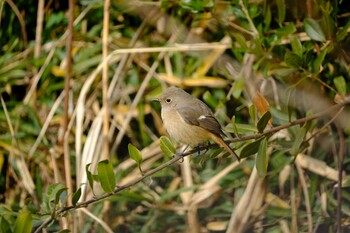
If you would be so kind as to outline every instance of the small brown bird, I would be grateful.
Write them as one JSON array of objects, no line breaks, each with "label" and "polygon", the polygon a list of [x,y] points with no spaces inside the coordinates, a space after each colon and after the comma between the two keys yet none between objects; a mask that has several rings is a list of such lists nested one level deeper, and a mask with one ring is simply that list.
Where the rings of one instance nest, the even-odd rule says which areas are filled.
[{"label": "small brown bird", "polygon": [[208,140],[212,140],[224,148],[230,153],[240,160],[238,156],[222,138],[224,134],[220,124],[214,116],[212,111],[205,103],[189,94],[183,90],[175,87],[171,87],[164,90],[164,91],[157,100],[161,105],[161,115],[163,122],[165,128],[171,137],[176,141],[187,145],[196,146]]}]

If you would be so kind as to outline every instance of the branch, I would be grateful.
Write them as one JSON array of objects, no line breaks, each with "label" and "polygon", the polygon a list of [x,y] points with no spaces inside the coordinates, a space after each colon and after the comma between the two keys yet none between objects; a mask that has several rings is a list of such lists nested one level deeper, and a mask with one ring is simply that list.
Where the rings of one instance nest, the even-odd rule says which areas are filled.
[{"label": "branch", "polygon": [[[38,232],[53,221],[55,218],[55,216],[60,216],[73,209],[77,209],[82,208],[112,196],[126,189],[131,187],[140,182],[151,176],[157,172],[171,165],[187,156],[209,148],[216,148],[219,146],[213,143],[212,145],[200,147],[196,147],[193,149],[185,153],[177,153],[172,159],[157,167],[147,172],[143,175],[127,184],[122,186],[117,186],[112,193],[108,193],[95,197],[83,202],[78,203],[75,205],[66,206],[59,209],[42,223],[39,227],[35,232]],[[332,113],[333,111],[338,110],[348,104],[350,104],[350,97],[343,102],[333,106],[328,109],[310,116],[302,118],[296,120],[264,131],[264,132],[237,138],[230,140],[230,142],[243,141],[260,138],[264,136],[273,134],[281,130],[295,125],[302,124]]]},{"label": "branch", "polygon": [[239,137],[229,140],[230,142],[247,141],[245,140],[257,139],[264,136],[273,134],[281,130],[288,128],[292,126],[303,124],[310,121],[320,118],[324,116],[329,115],[340,109],[346,105],[350,104],[350,97],[348,97],[342,102],[332,106],[329,108],[321,112],[314,114],[310,116],[298,119],[279,126],[273,127],[264,131],[263,133],[257,133],[253,135],[251,135]]}]

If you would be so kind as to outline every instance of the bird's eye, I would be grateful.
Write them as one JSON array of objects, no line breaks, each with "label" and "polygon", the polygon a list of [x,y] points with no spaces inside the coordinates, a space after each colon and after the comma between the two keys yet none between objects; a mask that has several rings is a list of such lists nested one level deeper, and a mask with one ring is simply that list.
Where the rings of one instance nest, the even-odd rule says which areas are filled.
[{"label": "bird's eye", "polygon": [[167,98],[166,101],[167,103],[171,103],[172,99],[171,98]]}]

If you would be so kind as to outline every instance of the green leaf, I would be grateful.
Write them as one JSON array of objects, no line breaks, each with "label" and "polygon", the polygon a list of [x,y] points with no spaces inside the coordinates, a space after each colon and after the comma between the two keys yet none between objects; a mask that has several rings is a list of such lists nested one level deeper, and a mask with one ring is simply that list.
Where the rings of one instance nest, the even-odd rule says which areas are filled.
[{"label": "green leaf", "polygon": [[[53,183],[55,184],[51,184],[47,189],[47,191],[43,201],[43,208],[45,212],[51,212],[53,208],[56,208],[56,206],[58,203],[61,197],[61,195],[65,190],[66,192],[66,187],[65,189],[62,183]],[[65,195],[64,197],[66,197]]]},{"label": "green leaf", "polygon": [[14,228],[13,232],[18,233],[31,233],[32,231],[32,217],[31,213],[27,210],[22,210],[19,215],[15,222]]},{"label": "green leaf", "polygon": [[336,88],[340,95],[345,96],[346,94],[346,82],[343,76],[339,76],[335,78],[334,79],[333,81]]},{"label": "green leaf", "polygon": [[296,156],[299,151],[301,145],[304,139],[306,133],[306,129],[303,127],[299,129],[295,137],[294,142],[290,150],[290,152],[293,157]]},{"label": "green leaf", "polygon": [[89,168],[91,164],[90,162],[89,164],[87,164],[85,168],[87,176],[87,177],[89,184],[89,185],[93,192],[93,186],[94,188],[93,181],[94,181],[92,173],[89,171]]},{"label": "green leaf", "polygon": [[302,45],[300,41],[296,35],[291,35],[290,37],[290,41],[292,49],[292,52],[296,54],[300,57],[302,56],[303,50]]},{"label": "green leaf", "polygon": [[233,86],[233,90],[232,94],[234,98],[238,99],[240,96],[244,88],[245,84],[245,82],[243,78],[239,78],[236,82],[234,82]]},{"label": "green leaf", "polygon": [[235,120],[235,116],[233,116],[231,120],[232,124],[233,131],[234,135],[238,136],[239,134],[236,124]]},{"label": "green leaf", "polygon": [[59,202],[61,199],[61,202],[65,202],[67,197],[67,188],[62,188],[58,190],[57,191],[57,192],[55,196],[54,203],[55,207]]},{"label": "green leaf", "polygon": [[198,13],[203,11],[207,8],[212,8],[214,5],[214,1],[212,0],[180,0],[179,3],[182,8],[189,10],[193,13]]},{"label": "green leaf", "polygon": [[350,27],[350,20],[348,20],[348,21],[344,27],[342,28],[341,29],[337,34],[336,37],[337,37],[337,41],[339,42],[345,39],[345,37],[346,39],[348,34],[348,30]]},{"label": "green leaf", "polygon": [[325,36],[322,30],[322,29],[318,23],[318,22],[311,18],[306,18],[304,21],[304,23],[305,31],[310,38],[316,41],[321,41],[319,42],[325,41]]},{"label": "green leaf", "polygon": [[140,164],[142,160],[142,156],[140,151],[133,145],[129,143],[128,146],[129,156],[130,154],[131,159],[132,159],[138,164]]},{"label": "green leaf", "polygon": [[265,10],[265,13],[263,14],[264,18],[264,23],[266,32],[269,29],[271,22],[272,17],[271,10],[270,6],[268,5]]},{"label": "green leaf", "polygon": [[218,104],[218,102],[209,91],[206,91],[203,95],[203,99],[205,103],[207,103],[210,107],[215,108]]},{"label": "green leaf", "polygon": [[11,226],[9,222],[7,221],[5,217],[0,217],[0,232],[10,232],[8,233],[12,232],[11,230]]},{"label": "green leaf", "polygon": [[303,63],[302,58],[300,56],[296,54],[291,52],[287,52],[286,54],[285,52],[284,60],[286,63],[287,64],[292,67],[297,68],[301,67]]},{"label": "green leaf", "polygon": [[260,119],[257,123],[257,128],[260,133],[262,133],[264,130],[266,126],[271,118],[271,114],[268,110]]},{"label": "green leaf", "polygon": [[328,51],[327,47],[325,48],[324,48],[316,58],[312,62],[312,68],[314,73],[319,73],[321,69],[320,69],[326,55]]},{"label": "green leaf", "polygon": [[294,24],[292,23],[288,23],[287,25],[277,29],[276,31],[276,35],[279,37],[283,37],[288,36],[294,33],[295,31],[296,33],[296,28]]},{"label": "green leaf", "polygon": [[81,186],[73,195],[72,200],[72,204],[75,205],[76,205],[76,204],[79,200],[81,196]]},{"label": "green leaf", "polygon": [[256,117],[256,109],[254,104],[250,105],[249,109],[249,113],[251,120],[253,120],[255,123]]},{"label": "green leaf", "polygon": [[160,139],[160,148],[165,155],[169,157],[171,157],[176,153],[176,149],[169,138],[165,136],[162,136]]},{"label": "green leaf", "polygon": [[256,159],[256,168],[259,176],[261,177],[265,177],[267,172],[268,163],[267,148],[267,138],[265,138],[260,142],[258,153]]},{"label": "green leaf", "polygon": [[277,0],[277,4],[278,14],[278,21],[279,25],[283,25],[281,24],[283,23],[285,19],[286,7],[285,0]]},{"label": "green leaf", "polygon": [[[235,123],[235,127],[237,128],[238,132],[237,136],[239,134],[252,133],[256,133],[257,131],[256,127],[250,124],[245,124]],[[226,128],[228,131],[229,132],[233,132],[232,130],[230,131],[230,130],[232,126],[230,123]]]},{"label": "green leaf", "polygon": [[235,43],[236,41],[239,45],[238,47],[240,46],[241,49],[245,50],[249,48],[249,46],[248,46],[246,38],[240,33],[234,33],[233,36],[235,40]]},{"label": "green leaf", "polygon": [[116,180],[115,177],[112,165],[108,160],[103,160],[98,163],[97,169],[100,182],[103,190],[108,193],[112,193],[115,187]]},{"label": "green leaf", "polygon": [[240,156],[241,160],[243,158],[245,158],[254,154],[258,152],[259,147],[262,140],[262,138],[261,138],[257,140],[244,146],[242,150],[241,151]]}]

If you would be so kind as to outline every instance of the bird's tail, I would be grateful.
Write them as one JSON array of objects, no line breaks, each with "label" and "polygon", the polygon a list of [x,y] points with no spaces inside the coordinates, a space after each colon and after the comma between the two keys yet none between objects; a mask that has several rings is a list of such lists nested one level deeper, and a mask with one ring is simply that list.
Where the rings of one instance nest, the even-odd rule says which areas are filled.
[{"label": "bird's tail", "polygon": [[214,141],[221,146],[225,148],[228,152],[236,157],[239,162],[240,160],[240,159],[238,155],[234,152],[228,144],[228,143],[225,142],[221,137],[222,136],[219,136],[215,135]]}]

